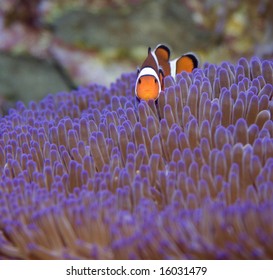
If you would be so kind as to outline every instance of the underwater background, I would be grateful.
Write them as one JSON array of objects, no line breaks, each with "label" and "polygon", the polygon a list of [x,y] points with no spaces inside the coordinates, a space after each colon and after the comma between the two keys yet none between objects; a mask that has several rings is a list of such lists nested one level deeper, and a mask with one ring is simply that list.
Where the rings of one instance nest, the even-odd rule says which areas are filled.
[{"label": "underwater background", "polygon": [[[0,136],[0,259],[273,259],[273,114],[272,5],[270,1],[258,1],[250,4],[246,1],[87,1],[0,1],[0,91],[1,101]],[[147,54],[147,48],[164,42],[171,46],[174,56],[193,50],[200,58],[202,66],[191,73],[183,73],[165,79],[165,89],[156,101],[136,101],[134,90],[137,69]]]},{"label": "underwater background", "polygon": [[268,0],[252,1],[218,0],[214,1],[180,0],[167,1],[143,0],[82,0],[78,1],[70,0],[0,0],[0,114],[6,112],[16,99],[28,102],[32,100],[39,100],[48,93],[53,93],[63,90],[69,90],[79,85],[86,85],[92,82],[96,82],[103,85],[109,85],[124,72],[135,71],[137,66],[141,65],[146,55],[149,45],[153,48],[160,43],[168,44],[172,50],[172,57],[176,57],[189,51],[194,52],[199,56],[201,62],[219,63],[225,60],[235,62],[242,56],[247,58],[256,55],[262,58],[272,58],[273,41],[273,21],[272,23],[273,4]]}]

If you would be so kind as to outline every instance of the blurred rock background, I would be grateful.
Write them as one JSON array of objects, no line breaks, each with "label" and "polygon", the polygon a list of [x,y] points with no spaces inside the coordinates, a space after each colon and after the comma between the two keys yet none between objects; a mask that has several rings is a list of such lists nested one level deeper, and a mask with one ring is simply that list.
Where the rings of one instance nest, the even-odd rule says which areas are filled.
[{"label": "blurred rock background", "polygon": [[124,72],[133,71],[141,64],[147,53],[147,46],[155,47],[159,43],[167,43],[171,48],[173,57],[189,51],[197,53],[203,63],[207,61],[218,63],[224,60],[234,61],[243,56],[247,58],[256,55],[262,58],[273,58],[273,4],[271,0],[248,1],[244,0],[172,0],[59,0],[0,0],[0,115],[4,115],[17,99],[27,103],[31,100],[40,100],[45,94],[70,90],[80,85],[86,85],[93,82],[108,85]]}]

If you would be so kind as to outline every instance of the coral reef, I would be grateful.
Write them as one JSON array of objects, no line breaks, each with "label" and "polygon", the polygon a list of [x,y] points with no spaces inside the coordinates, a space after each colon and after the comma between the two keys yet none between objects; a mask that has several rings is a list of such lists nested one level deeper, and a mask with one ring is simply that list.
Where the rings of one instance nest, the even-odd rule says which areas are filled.
[{"label": "coral reef", "polygon": [[195,21],[207,29],[214,30],[214,45],[210,52],[204,49],[200,50],[206,58],[206,60],[216,62],[221,61],[224,57],[228,57],[228,60],[236,61],[239,56],[250,57],[254,54],[257,56],[269,59],[273,56],[272,48],[273,42],[272,38],[273,30],[273,23],[272,19],[273,5],[272,1],[262,0],[251,2],[244,0],[240,1],[232,0],[227,1],[223,0],[207,0],[203,1],[189,0],[182,0],[183,4],[189,8],[192,11]]},{"label": "coral reef", "polygon": [[173,78],[167,77],[165,81],[166,89],[161,93],[157,102],[137,102],[134,95],[135,73],[125,74],[108,88],[95,84],[72,91],[49,95],[39,102],[31,102],[27,108],[21,101],[0,122],[0,258],[9,259],[273,259],[273,124],[272,120],[273,106],[273,62],[254,57],[249,61],[242,58],[234,65],[224,61],[220,66],[206,63],[202,69],[196,69],[190,74],[184,72]]}]

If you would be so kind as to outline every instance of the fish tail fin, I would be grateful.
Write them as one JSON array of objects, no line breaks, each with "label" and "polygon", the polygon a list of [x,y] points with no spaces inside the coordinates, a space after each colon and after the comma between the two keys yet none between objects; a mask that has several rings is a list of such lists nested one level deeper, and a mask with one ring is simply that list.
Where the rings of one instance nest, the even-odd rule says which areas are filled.
[{"label": "fish tail fin", "polygon": [[177,59],[176,64],[176,74],[183,72],[181,71],[192,72],[194,68],[197,68],[199,63],[198,59],[195,54],[191,53],[190,53],[183,55]]}]

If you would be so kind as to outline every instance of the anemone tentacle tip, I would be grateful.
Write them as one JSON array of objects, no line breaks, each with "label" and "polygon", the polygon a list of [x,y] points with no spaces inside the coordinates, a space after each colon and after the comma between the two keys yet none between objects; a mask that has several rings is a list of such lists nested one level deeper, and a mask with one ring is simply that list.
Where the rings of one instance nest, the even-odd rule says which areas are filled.
[{"label": "anemone tentacle tip", "polygon": [[273,98],[273,61],[254,58],[249,61],[242,57],[235,65],[225,62],[218,66],[208,63],[190,74],[184,73],[177,75],[160,94],[156,102],[135,100],[134,88],[136,77],[135,73],[125,73],[108,88],[95,84],[69,92],[49,95],[39,102],[30,102],[27,107],[21,102],[5,116],[0,118],[0,259],[209,259],[273,259],[273,229],[270,222],[273,216]]}]

